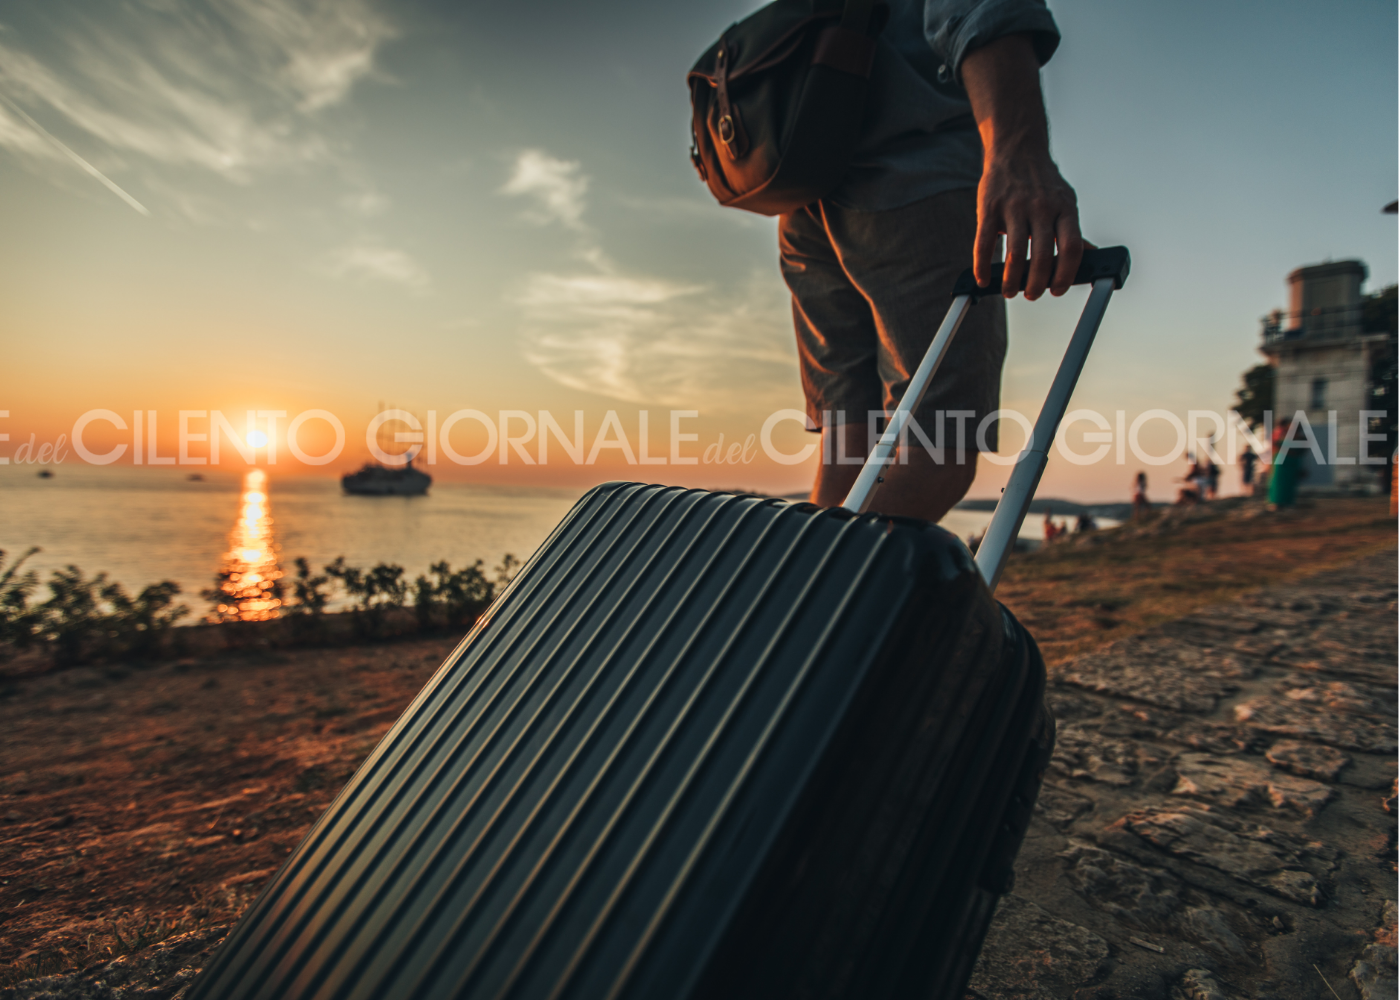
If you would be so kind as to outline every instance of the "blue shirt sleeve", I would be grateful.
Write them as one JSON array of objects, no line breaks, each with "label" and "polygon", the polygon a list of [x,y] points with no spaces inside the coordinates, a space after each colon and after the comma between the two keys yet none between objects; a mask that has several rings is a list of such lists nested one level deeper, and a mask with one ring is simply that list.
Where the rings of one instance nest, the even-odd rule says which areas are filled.
[{"label": "blue shirt sleeve", "polygon": [[1043,0],[924,0],[924,32],[928,43],[955,79],[961,82],[961,64],[967,53],[1008,34],[1025,33],[1030,35],[1039,63],[1044,66],[1059,45],[1060,35],[1052,15]]}]

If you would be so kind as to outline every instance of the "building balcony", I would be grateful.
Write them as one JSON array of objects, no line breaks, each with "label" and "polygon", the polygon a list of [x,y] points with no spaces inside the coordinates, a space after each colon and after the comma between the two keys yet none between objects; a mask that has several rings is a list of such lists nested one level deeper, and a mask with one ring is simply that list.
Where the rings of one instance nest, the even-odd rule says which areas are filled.
[{"label": "building balcony", "polygon": [[1304,313],[1276,311],[1262,318],[1261,323],[1262,340],[1264,348],[1291,346],[1304,347],[1354,339],[1363,333],[1363,311],[1360,305],[1343,307],[1315,308]]}]

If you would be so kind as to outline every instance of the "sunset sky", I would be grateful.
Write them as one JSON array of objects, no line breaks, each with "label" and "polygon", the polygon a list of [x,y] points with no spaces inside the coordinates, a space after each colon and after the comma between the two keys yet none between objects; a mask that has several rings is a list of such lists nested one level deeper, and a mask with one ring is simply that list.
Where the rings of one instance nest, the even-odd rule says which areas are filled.
[{"label": "sunset sky", "polygon": [[[770,412],[801,406],[786,291],[777,269],[774,221],[714,206],[688,162],[687,68],[718,32],[757,2],[425,3],[130,0],[122,4],[0,1],[0,411],[0,454],[65,433],[85,410],[157,410],[163,453],[173,455],[178,410],[265,411],[331,410],[346,424],[346,453],[314,474],[341,473],[365,458],[364,427],[383,401],[413,412],[548,410],[568,429],[581,409],[589,442],[612,409],[635,445],[639,410],[649,412],[653,454],[664,453],[668,410],[698,410],[688,454],[757,432]],[[1258,318],[1286,302],[1285,274],[1299,265],[1355,256],[1370,267],[1369,290],[1397,281],[1397,225],[1379,209],[1397,196],[1396,4],[1380,0],[1156,3],[1067,0],[1050,4],[1065,39],[1044,74],[1055,158],[1079,194],[1085,234],[1099,244],[1129,244],[1135,265],[1128,287],[1114,299],[1074,404],[1103,411],[1228,409],[1241,371],[1257,362]],[[579,485],[610,478],[793,490],[809,481],[807,465],[625,467],[613,448],[594,467],[438,464],[433,474],[450,479]],[[1035,414],[1083,298],[1077,291],[1063,301],[1013,305],[1003,404]],[[1082,499],[1122,498],[1135,468],[1054,461],[1041,492]],[[987,468],[972,495],[994,496],[1006,469]],[[787,449],[807,442],[791,422],[777,436]],[[1167,499],[1167,472],[1157,473],[1156,499]]]}]

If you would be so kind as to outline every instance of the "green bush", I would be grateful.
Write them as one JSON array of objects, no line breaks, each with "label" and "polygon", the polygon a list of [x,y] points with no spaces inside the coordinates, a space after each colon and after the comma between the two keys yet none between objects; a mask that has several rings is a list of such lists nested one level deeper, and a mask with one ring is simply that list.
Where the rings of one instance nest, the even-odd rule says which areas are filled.
[{"label": "green bush", "polygon": [[421,575],[415,579],[415,608],[420,628],[428,630],[440,624],[455,627],[470,623],[488,606],[494,597],[494,587],[484,571],[482,561],[477,560],[474,564],[454,572],[445,560],[430,566],[431,579]]},{"label": "green bush", "polygon": [[284,603],[282,613],[290,620],[293,631],[301,641],[313,641],[323,636],[325,629],[325,609],[332,597],[329,587],[330,577],[323,575],[313,575],[305,557],[299,557],[295,559],[296,575],[291,581],[291,600]]},{"label": "green bush", "polygon": [[6,553],[0,549],[0,600],[0,654],[8,649],[26,646],[33,638],[38,623],[36,613],[28,607],[29,596],[38,587],[38,575],[32,570],[21,572],[24,563],[41,549],[32,546],[27,552],[7,568],[5,564]]},{"label": "green bush", "polygon": [[377,638],[383,636],[387,612],[404,608],[408,584],[403,578],[404,570],[399,565],[380,563],[367,570],[346,565],[343,555],[323,568],[329,576],[339,580],[347,596],[352,600],[351,613],[356,634],[366,638]]},{"label": "green bush", "polygon": [[180,591],[178,584],[168,580],[148,586],[133,598],[120,583],[108,581],[105,572],[88,579],[78,567],[72,565],[53,572],[47,584],[51,597],[31,610],[35,624],[34,634],[50,645],[55,663],[68,665],[89,659],[129,654],[147,655],[157,648],[164,633],[190,611],[186,606],[173,604]]},{"label": "green bush", "polygon": [[[41,581],[33,570],[24,570],[24,563],[39,550],[36,546],[7,564],[7,554],[0,549],[0,659],[30,645],[44,645],[59,666],[124,655],[145,656],[160,650],[165,633],[190,611],[185,605],[175,603],[181,588],[171,580],[152,584],[133,596],[103,572],[89,578],[75,565],[54,571],[47,582],[48,599],[36,604],[31,600]],[[509,553],[489,572],[481,560],[457,570],[441,560],[409,584],[400,565],[381,563],[367,569],[346,565],[343,555],[324,567],[324,575],[314,575],[305,557],[295,559],[296,575],[290,582],[291,596],[277,610],[292,619],[294,632],[304,641],[324,633],[324,617],[337,583],[351,603],[349,609],[355,633],[362,638],[383,638],[389,633],[392,613],[404,609],[411,592],[419,630],[468,627],[507,587],[522,564]],[[238,581],[225,572],[216,577],[217,587],[201,594],[214,605],[209,621],[237,621]],[[262,599],[283,595],[280,572],[254,596]]]}]

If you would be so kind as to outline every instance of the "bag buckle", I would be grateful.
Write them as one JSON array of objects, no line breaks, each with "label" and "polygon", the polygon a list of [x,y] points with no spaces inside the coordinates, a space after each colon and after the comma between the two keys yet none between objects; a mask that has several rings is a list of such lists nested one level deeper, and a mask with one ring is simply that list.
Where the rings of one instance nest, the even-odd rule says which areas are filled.
[{"label": "bag buckle", "polygon": [[722,36],[716,58],[716,87],[719,118],[716,123],[716,130],[719,138],[730,158],[734,160],[741,159],[748,151],[748,141],[736,109],[731,104],[728,88],[730,67],[727,53],[728,41]]}]

